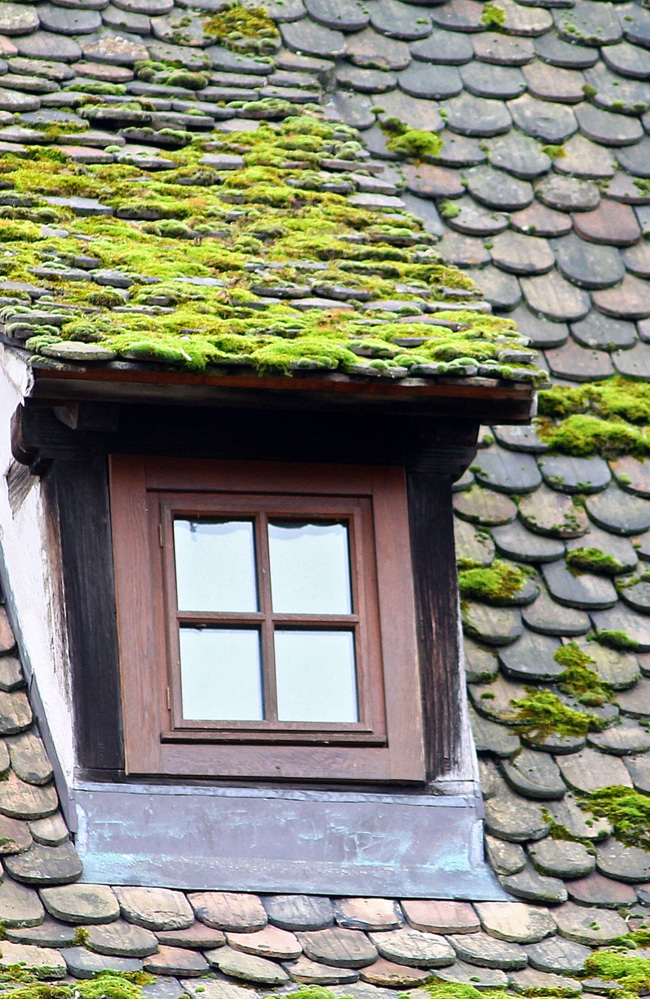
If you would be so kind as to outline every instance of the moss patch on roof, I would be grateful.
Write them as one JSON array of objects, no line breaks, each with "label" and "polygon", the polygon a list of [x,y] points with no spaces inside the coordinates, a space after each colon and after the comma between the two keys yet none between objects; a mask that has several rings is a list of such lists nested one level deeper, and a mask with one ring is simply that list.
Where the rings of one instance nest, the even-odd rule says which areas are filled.
[{"label": "moss patch on roof", "polygon": [[516,723],[516,731],[521,734],[534,736],[535,742],[543,742],[552,734],[558,734],[577,737],[586,735],[588,732],[599,731],[605,727],[606,723],[593,714],[573,709],[563,703],[557,695],[546,689],[527,688],[526,697],[510,702],[517,711],[513,719]]},{"label": "moss patch on roof", "polygon": [[579,457],[598,454],[606,458],[613,458],[627,453],[642,456],[650,454],[650,438],[647,433],[647,427],[650,422],[650,384],[616,376],[605,381],[575,386],[555,386],[539,393],[539,414],[546,419],[539,420],[538,434],[552,450]]},{"label": "moss patch on roof", "polygon": [[596,662],[574,642],[569,642],[556,650],[553,656],[554,660],[566,668],[558,677],[558,689],[586,706],[599,706],[603,704],[611,697],[612,691],[611,687],[601,681],[597,673],[589,666]]},{"label": "moss patch on roof", "polygon": [[[533,382],[543,380],[513,322],[472,307],[479,294],[468,275],[444,262],[419,220],[402,208],[365,206],[348,197],[357,190],[354,175],[368,177],[358,131],[324,119],[317,105],[301,114],[212,138],[193,135],[183,149],[164,153],[169,170],[154,171],[137,155],[99,166],[73,162],[58,148],[32,148],[26,156],[5,155],[0,163],[0,241],[6,244],[0,272],[3,279],[46,286],[50,294],[41,296],[38,310],[74,307],[59,331],[26,340],[30,351],[56,358],[62,341],[98,343],[115,357],[160,362],[191,370],[247,365],[261,372],[314,368],[380,376],[433,375],[478,375]],[[119,113],[149,120],[146,100],[117,103]],[[97,112],[114,106],[94,97],[80,111],[94,121]],[[262,119],[274,110],[262,101],[259,109],[243,103],[241,114]],[[329,159],[351,163],[344,176],[322,169]],[[59,199],[92,199],[91,215],[78,216],[79,206]],[[85,276],[76,263],[85,252],[97,260]],[[4,309],[5,323],[19,317],[20,305]],[[427,312],[435,324],[421,322]]]},{"label": "moss patch on roof", "polygon": [[[278,46],[280,35],[276,25],[267,15],[263,7],[250,8],[238,3],[226,3],[218,13],[203,18],[203,27],[206,34],[215,36],[222,45],[235,51],[251,52],[273,52]],[[193,18],[195,14],[188,14],[189,19]]]},{"label": "moss patch on roof", "polygon": [[596,816],[608,819],[613,825],[615,836],[626,845],[640,847],[650,851],[650,796],[624,786],[609,786],[580,798],[579,803],[582,808]]},{"label": "moss patch on roof", "polygon": [[532,572],[526,568],[496,558],[490,567],[477,567],[460,569],[458,576],[461,596],[465,598],[475,598],[496,605],[509,604],[524,584]]},{"label": "moss patch on roof", "polygon": [[3,969],[0,975],[0,989],[6,990],[13,984],[20,984],[1,995],[8,1000],[67,1000],[67,998],[80,998],[80,1000],[103,1000],[103,998],[115,998],[121,1000],[138,1000],[143,994],[143,986],[155,982],[154,977],[142,972],[130,973],[119,973],[109,970],[96,973],[91,979],[75,982],[72,986],[65,983],[42,982],[35,974],[22,966],[17,965]]},{"label": "moss patch on roof", "polygon": [[623,954],[609,950],[604,950],[593,954],[587,958],[584,967],[586,975],[608,981],[615,981],[618,987],[610,990],[608,995],[617,997],[634,998],[648,994],[650,990],[650,960],[630,954]]}]

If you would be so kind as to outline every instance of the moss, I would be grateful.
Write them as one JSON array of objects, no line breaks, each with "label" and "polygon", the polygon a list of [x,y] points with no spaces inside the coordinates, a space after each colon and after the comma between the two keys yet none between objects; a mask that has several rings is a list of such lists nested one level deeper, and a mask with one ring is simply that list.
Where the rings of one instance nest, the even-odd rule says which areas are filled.
[{"label": "moss", "polygon": [[474,598],[498,605],[511,603],[517,593],[523,586],[531,571],[496,558],[491,566],[459,570],[459,588],[462,597],[467,599]]},{"label": "moss", "polygon": [[622,572],[625,567],[621,562],[612,556],[604,553],[596,547],[590,547],[584,548],[580,547],[569,551],[566,556],[566,562],[569,567],[581,570],[590,571],[608,576],[614,576]]},{"label": "moss", "polygon": [[487,27],[498,31],[505,24],[506,18],[506,10],[497,4],[489,2],[484,5],[481,18],[481,22]]},{"label": "moss", "polygon": [[404,157],[411,157],[417,160],[433,159],[439,155],[443,147],[443,141],[435,132],[413,129],[408,129],[401,134],[393,137],[387,142],[387,149],[392,152]]},{"label": "moss", "polygon": [[3,993],[3,1000],[37,1000],[66,1000],[75,996],[71,987],[62,984],[42,983],[30,983],[16,988],[7,992]]},{"label": "moss", "polygon": [[[131,981],[125,976],[110,972],[99,973],[93,980],[88,980],[75,984],[75,994],[83,1000],[105,1000],[105,998],[115,998],[115,1000],[138,1000],[142,995],[142,986],[135,982]],[[149,977],[149,981],[153,982],[153,977]]]},{"label": "moss", "polygon": [[65,983],[44,982],[40,980],[53,977],[48,976],[47,970],[38,970],[38,974],[28,970],[21,966],[11,966],[0,971],[0,988],[5,989],[12,984],[16,987],[1,995],[14,1000],[67,1000],[67,998],[80,998],[80,1000],[103,1000],[108,997],[117,1000],[138,1000],[142,995],[142,986],[155,982],[153,977],[145,973],[129,973],[121,974],[111,971],[104,971],[97,974],[90,980],[77,981],[71,986]]},{"label": "moss", "polygon": [[315,985],[305,985],[286,995],[288,1000],[333,1000],[337,995],[332,991],[326,987]]},{"label": "moss", "polygon": [[650,945],[650,928],[642,927],[638,929],[631,931],[625,935],[614,940],[612,944],[618,947],[634,948],[641,947],[646,947]]},{"label": "moss", "polygon": [[558,425],[541,423],[537,431],[542,440],[553,450],[577,457],[584,457],[597,454],[609,459],[625,454],[650,455],[650,440],[646,435],[645,430],[633,426],[622,420],[613,418],[604,419],[586,414],[575,414],[568,417]]},{"label": "moss", "polygon": [[570,736],[584,736],[587,732],[603,730],[604,726],[602,720],[592,714],[572,709],[564,704],[557,695],[548,690],[531,688],[526,688],[527,694],[525,698],[513,700],[511,704],[518,711],[513,718],[516,723],[517,732],[533,737],[535,742],[542,743],[553,733]]},{"label": "moss", "polygon": [[171,86],[182,87],[186,89],[198,91],[205,88],[209,82],[209,76],[207,73],[193,72],[183,69],[176,69],[168,73],[164,78],[164,84]]},{"label": "moss", "polygon": [[[436,300],[454,303],[478,294],[470,278],[442,261],[418,220],[404,211],[376,211],[353,207],[343,195],[321,190],[302,190],[324,157],[354,157],[361,147],[358,132],[343,124],[326,122],[315,113],[293,113],[278,124],[262,123],[257,131],[222,136],[219,149],[244,156],[245,169],[228,172],[217,194],[199,161],[204,153],[199,140],[179,151],[166,154],[177,166],[163,174],[148,175],[134,164],[81,165],[36,147],[27,160],[9,154],[0,160],[0,178],[10,183],[23,201],[11,210],[37,213],[46,208],[57,225],[89,240],[103,268],[119,270],[131,278],[127,304],[143,311],[119,310],[127,300],[119,291],[86,283],[43,279],[57,302],[100,309],[77,325],[63,324],[62,338],[87,340],[98,337],[120,357],[155,361],[200,372],[212,365],[248,365],[257,370],[290,373],[299,367],[348,370],[360,360],[350,346],[367,338],[369,317],[342,311],[334,299],[330,310],[299,312],[286,301],[275,303],[251,290],[262,284],[271,295],[275,283],[304,284],[315,259],[326,265],[317,277],[328,288],[346,284],[352,295],[377,300],[399,296],[395,283],[414,284]],[[434,362],[441,373],[460,373],[477,361],[494,363],[495,373],[506,372],[496,359],[503,346],[516,350],[522,343],[511,320],[473,312],[470,300],[465,308],[439,314],[463,328],[426,327],[426,342],[416,349],[402,348],[392,364],[393,337],[422,337],[422,327],[384,314],[373,331],[375,365],[386,373]],[[77,237],[49,237],[30,219],[0,218],[0,241],[5,244],[0,270],[10,280],[33,281],[30,268],[40,264],[69,265],[80,251]],[[39,205],[40,195],[89,196],[115,207],[115,217],[75,217],[67,206]],[[40,331],[26,341],[28,349],[36,352],[58,338],[59,332]],[[141,78],[171,71],[168,64],[146,63],[137,68]],[[295,166],[296,156],[309,158],[309,170]],[[270,278],[253,270],[271,264]],[[213,283],[193,284],[186,279],[199,279]],[[536,369],[528,365],[531,380],[537,377]],[[100,97],[87,108],[101,108]],[[142,101],[128,103],[141,110]]]},{"label": "moss", "polygon": [[541,147],[543,152],[553,160],[566,157],[566,153],[562,145],[546,144]]},{"label": "moss", "polygon": [[393,116],[380,122],[381,130],[390,137],[386,145],[388,150],[404,157],[412,157],[419,161],[428,158],[432,159],[440,154],[444,144],[442,139],[434,132],[414,129]]},{"label": "moss", "polygon": [[[420,989],[428,994],[434,1000],[477,1000],[485,997],[486,993],[469,984],[448,982],[434,978],[433,982],[423,985]],[[505,998],[507,994],[504,989],[491,988],[488,995],[490,999]],[[476,976],[476,981],[480,983],[480,976]]]},{"label": "moss", "polygon": [[612,824],[615,837],[626,845],[639,847],[650,851],[650,796],[641,793],[624,786],[609,786],[579,798],[578,803],[583,810],[590,812],[595,816],[607,819]]},{"label": "moss", "polygon": [[279,32],[275,24],[267,15],[263,7],[250,8],[238,3],[232,3],[225,6],[219,13],[203,18],[204,33],[214,36],[222,45],[235,51],[262,52],[275,50],[280,38]]},{"label": "moss", "polygon": [[596,662],[574,642],[558,647],[553,657],[556,662],[565,667],[564,671],[560,674],[557,681],[559,690],[576,699],[579,703],[589,706],[600,706],[610,699],[612,692],[611,687],[601,681],[598,675],[589,665]]},{"label": "moss", "polygon": [[439,210],[442,217],[446,219],[451,219],[455,218],[460,214],[461,210],[460,206],[455,202],[451,200],[443,200],[439,206]]},{"label": "moss", "polygon": [[600,644],[617,649],[630,650],[637,650],[639,647],[639,643],[633,639],[625,632],[621,630],[597,630],[595,638]]},{"label": "moss", "polygon": [[124,297],[112,289],[108,288],[90,292],[86,297],[86,300],[89,304],[100,307],[111,308],[115,306],[119,306],[124,304]]},{"label": "moss", "polygon": [[73,942],[75,946],[87,946],[89,939],[89,933],[87,929],[83,927],[78,927],[75,929],[74,942]]},{"label": "moss", "polygon": [[585,962],[584,969],[588,976],[610,981],[615,981],[618,985],[618,989],[609,992],[609,996],[613,996],[625,998],[635,998],[646,995],[650,992],[650,960],[607,950],[603,950],[590,955]]},{"label": "moss", "polygon": [[598,92],[596,88],[589,84],[583,84],[582,91],[585,97],[585,98],[589,99],[596,96]]},{"label": "moss", "polygon": [[[127,92],[124,84],[104,82],[104,81],[85,79],[83,86],[84,93],[93,95],[102,96],[123,95]],[[74,80],[63,85],[63,90],[78,90],[78,84]]]},{"label": "moss", "polygon": [[539,393],[539,414],[551,417],[565,417],[573,414],[589,412],[604,418],[617,417],[634,424],[647,424],[650,420],[650,384],[617,376],[606,381],[574,386],[557,386]]}]

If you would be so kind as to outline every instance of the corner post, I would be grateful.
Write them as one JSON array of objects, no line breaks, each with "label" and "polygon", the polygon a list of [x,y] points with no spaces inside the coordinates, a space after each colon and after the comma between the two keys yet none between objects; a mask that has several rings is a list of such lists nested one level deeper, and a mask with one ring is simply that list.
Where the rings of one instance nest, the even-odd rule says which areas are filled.
[{"label": "corner post", "polygon": [[459,598],[455,556],[452,501],[452,485],[469,465],[475,454],[478,425],[472,423],[448,428],[445,435],[437,428],[434,440],[424,441],[407,465],[407,475],[412,561],[414,574],[419,658],[425,721],[425,755],[428,783],[436,785],[436,791],[448,791],[454,794],[467,790],[474,779],[473,751],[468,727]]}]

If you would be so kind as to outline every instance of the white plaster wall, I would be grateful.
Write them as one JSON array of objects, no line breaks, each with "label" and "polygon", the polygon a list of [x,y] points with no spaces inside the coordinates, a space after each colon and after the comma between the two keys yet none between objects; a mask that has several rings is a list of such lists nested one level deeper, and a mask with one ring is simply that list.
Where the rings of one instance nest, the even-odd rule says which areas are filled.
[{"label": "white plaster wall", "polygon": [[18,635],[26,663],[32,668],[44,706],[48,725],[61,766],[68,781],[72,779],[74,764],[73,720],[71,703],[69,661],[66,645],[66,632],[62,618],[64,611],[58,593],[59,584],[47,544],[48,536],[40,480],[36,479],[20,509],[13,515],[8,498],[7,474],[12,462],[10,443],[10,421],[13,413],[30,389],[30,374],[23,362],[0,344],[0,515],[0,544],[8,577],[6,584],[11,591]]}]

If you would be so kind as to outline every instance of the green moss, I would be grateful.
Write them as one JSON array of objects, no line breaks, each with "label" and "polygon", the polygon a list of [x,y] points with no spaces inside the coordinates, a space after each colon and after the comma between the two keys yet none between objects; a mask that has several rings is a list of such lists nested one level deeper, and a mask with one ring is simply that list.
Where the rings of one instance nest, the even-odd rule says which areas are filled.
[{"label": "green moss", "polygon": [[326,987],[315,985],[306,985],[300,987],[296,990],[286,995],[288,1000],[334,1000],[336,994]]},{"label": "green moss", "polygon": [[389,151],[404,157],[412,157],[417,160],[432,159],[439,155],[444,144],[441,138],[434,132],[414,129],[393,116],[380,122],[381,129],[391,137],[386,144]]},{"label": "green moss", "polygon": [[650,454],[650,441],[644,430],[633,426],[622,420],[611,417],[605,419],[587,414],[575,414],[568,417],[559,424],[541,424],[538,429],[539,435],[550,449],[574,456],[583,457],[598,454],[608,459],[627,454],[645,455]]},{"label": "green moss", "polygon": [[88,930],[84,927],[78,927],[75,929],[74,942],[73,942],[75,946],[87,946],[89,939],[89,934]]},{"label": "green moss", "polygon": [[[83,1000],[105,1000],[105,998],[115,998],[115,1000],[138,1000],[142,995],[142,987],[138,983],[130,981],[124,976],[116,973],[104,972],[98,975],[92,980],[74,984],[76,995]],[[149,981],[153,981],[153,977],[149,977]]]},{"label": "green moss", "polygon": [[589,706],[600,706],[610,699],[612,692],[611,687],[601,681],[598,674],[588,666],[596,662],[574,642],[558,647],[552,658],[566,669],[559,675],[557,681],[560,691],[574,698],[582,704]]},{"label": "green moss", "polygon": [[562,703],[557,695],[546,689],[526,688],[527,694],[525,698],[513,700],[511,704],[518,711],[513,718],[516,723],[517,732],[532,736],[536,742],[543,742],[552,734],[558,733],[569,736],[582,736],[591,731],[601,731],[605,724],[597,717],[592,714],[572,709]]},{"label": "green moss", "polygon": [[650,960],[630,955],[621,954],[613,951],[601,951],[593,954],[585,961],[584,970],[589,977],[595,977],[610,981],[615,981],[618,985],[618,989],[610,991],[609,996],[628,998],[635,998],[646,995],[650,992]]},{"label": "green moss", "polygon": [[192,72],[185,69],[176,69],[166,75],[164,79],[165,84],[171,86],[175,86],[198,91],[206,87],[210,81],[208,73]]},{"label": "green moss", "polygon": [[583,84],[582,91],[585,97],[588,99],[596,96],[598,92],[596,88],[589,84]]},{"label": "green moss", "polygon": [[642,927],[614,940],[612,944],[618,947],[622,946],[628,948],[648,947],[650,944],[650,928]]},{"label": "green moss", "polygon": [[413,129],[408,129],[401,134],[390,139],[387,143],[387,149],[392,152],[404,157],[411,157],[417,160],[433,159],[439,155],[444,145],[443,141],[435,132]]},{"label": "green moss", "polygon": [[504,24],[506,20],[506,10],[497,4],[488,2],[484,6],[481,18],[481,22],[487,27],[498,31]]},{"label": "green moss", "polygon": [[442,217],[446,219],[451,219],[455,218],[460,214],[461,210],[460,206],[455,202],[451,200],[443,200],[439,206],[439,210]]},{"label": "green moss", "polygon": [[625,632],[621,630],[596,630],[596,639],[600,644],[617,649],[630,650],[637,650],[639,647],[639,643],[633,639]]},{"label": "green moss", "polygon": [[553,160],[566,157],[566,153],[562,145],[546,144],[541,147],[543,152]]},{"label": "green moss", "polygon": [[64,984],[41,983],[36,982],[20,986],[8,992],[3,993],[3,999],[12,1000],[66,1000],[75,996],[72,988]]},{"label": "green moss", "polygon": [[[289,374],[301,368],[346,371],[362,361],[350,347],[367,339],[369,317],[342,310],[334,299],[330,310],[298,312],[285,300],[275,303],[258,293],[260,285],[272,296],[275,284],[305,284],[315,259],[327,265],[317,276],[327,289],[346,284],[352,298],[393,299],[401,295],[395,283],[414,284],[425,296],[457,304],[470,292],[468,307],[439,314],[463,328],[427,327],[425,344],[395,351],[393,337],[422,336],[422,325],[384,314],[372,331],[375,344],[371,364],[379,375],[434,362],[442,375],[461,372],[478,361],[492,364],[496,374],[508,374],[496,359],[500,349],[524,346],[511,320],[473,312],[470,298],[478,296],[470,277],[443,262],[419,221],[404,211],[369,210],[352,206],[344,195],[309,187],[323,158],[355,156],[361,148],[359,133],[343,124],[328,122],[311,112],[296,116],[293,112],[279,124],[261,123],[259,130],[220,137],[218,149],[244,156],[245,168],[229,172],[218,189],[200,162],[204,152],[198,139],[181,151],[164,154],[175,162],[175,169],[150,176],[135,164],[81,165],[37,147],[25,159],[7,154],[0,162],[0,180],[10,183],[23,202],[1,208],[33,213],[48,210],[57,226],[92,241],[92,252],[103,268],[119,270],[131,278],[127,310],[121,292],[83,282],[42,279],[57,302],[100,310],[63,326],[61,337],[70,340],[98,339],[122,358],[152,361],[200,372],[211,366],[247,365],[258,372],[274,371]],[[80,252],[77,237],[48,237],[32,219],[0,217],[0,241],[7,247],[0,259],[0,272],[11,281],[34,281],[30,268],[44,263],[67,267]],[[53,195],[95,197],[116,209],[113,217],[75,217],[68,207],[39,204],[39,197]],[[59,331],[40,331],[26,343],[34,353],[57,340]],[[172,71],[168,64],[146,63],[137,68],[141,79]],[[522,365],[531,381],[539,376],[535,368]],[[272,264],[267,276],[250,269]],[[95,98],[86,111],[101,107],[101,98]],[[212,281],[196,285],[186,278]],[[143,101],[128,103],[141,110]]]},{"label": "green moss", "polygon": [[40,969],[35,973],[18,965],[5,968],[0,971],[0,989],[6,989],[12,985],[16,987],[1,995],[14,1000],[66,1000],[74,997],[83,1000],[104,1000],[104,998],[116,998],[116,1000],[138,1000],[142,995],[142,986],[155,982],[153,977],[145,973],[129,973],[121,974],[111,971],[104,971],[95,975],[92,980],[84,980],[76,982],[71,986],[65,983],[43,982],[52,977],[53,970]]},{"label": "green moss", "polygon": [[[124,84],[116,83],[112,83],[94,80],[86,80],[83,85],[85,93],[99,96],[122,95],[126,94],[126,88]],[[64,90],[74,90],[76,85],[74,81],[64,86]]]},{"label": "green moss", "polygon": [[590,571],[608,576],[614,576],[622,572],[625,567],[621,562],[612,556],[604,553],[596,547],[571,549],[566,556],[566,562],[568,566],[579,570]]},{"label": "green moss", "polygon": [[203,18],[203,26],[206,34],[213,35],[222,45],[235,51],[259,52],[274,51],[280,38],[279,32],[275,24],[267,15],[263,7],[250,8],[238,3],[227,4],[219,13]]},{"label": "green moss", "polygon": [[553,417],[565,417],[571,414],[589,412],[602,417],[619,417],[631,423],[644,424],[650,422],[650,384],[617,376],[604,381],[574,386],[555,386],[539,393],[539,412],[543,415]]},{"label": "green moss", "polygon": [[578,803],[583,810],[590,812],[595,816],[607,819],[612,824],[616,838],[626,845],[639,847],[650,851],[650,796],[641,793],[624,786],[609,786],[579,798]]},{"label": "green moss", "polygon": [[[446,982],[435,978],[432,982],[419,988],[428,993],[432,1000],[477,1000],[485,997],[486,993],[469,984]],[[507,994],[504,989],[498,989],[490,988],[489,993],[490,999],[505,998]],[[476,980],[480,983],[480,978],[477,974]]]},{"label": "green moss", "polygon": [[516,594],[523,586],[531,571],[514,564],[496,558],[490,567],[478,567],[460,570],[459,575],[459,588],[462,597],[467,599],[474,598],[498,605],[511,603]]}]

